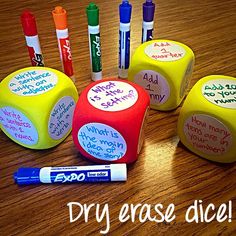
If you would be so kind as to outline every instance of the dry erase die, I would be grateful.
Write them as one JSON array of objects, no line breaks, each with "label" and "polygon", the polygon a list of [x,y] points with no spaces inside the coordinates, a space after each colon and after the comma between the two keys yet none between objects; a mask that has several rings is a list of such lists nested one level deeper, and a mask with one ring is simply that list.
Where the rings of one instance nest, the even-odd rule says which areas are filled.
[{"label": "dry erase die", "polygon": [[161,39],[159,40],[152,40],[142,44],[136,49],[132,57],[128,73],[128,79],[142,86],[149,94],[151,102],[151,108],[164,111],[172,110],[178,107],[185,96],[188,85],[192,75],[195,59],[192,49],[182,43],[170,40]]},{"label": "dry erase die", "polygon": [[72,136],[75,144],[82,155],[93,161],[98,162],[130,163],[136,161],[144,140],[144,131],[149,109],[150,100],[148,95],[142,87],[133,83],[116,79],[108,79],[90,84],[81,94],[75,109],[73,120]]},{"label": "dry erase die", "polygon": [[178,122],[178,132],[180,139],[185,146],[193,152],[202,157],[214,161],[224,163],[228,163],[236,161],[236,124],[235,120],[236,116],[236,78],[222,75],[210,75],[212,76],[207,76],[199,80],[193,87],[187,97],[180,111]]},{"label": "dry erase die", "polygon": [[0,91],[5,91],[0,93],[0,126],[3,132],[11,139],[22,146],[33,149],[44,149],[52,147],[62,142],[69,134],[71,130],[73,114],[78,96],[77,90],[70,78],[61,72],[54,69],[43,67],[30,67],[16,71],[0,82]]}]

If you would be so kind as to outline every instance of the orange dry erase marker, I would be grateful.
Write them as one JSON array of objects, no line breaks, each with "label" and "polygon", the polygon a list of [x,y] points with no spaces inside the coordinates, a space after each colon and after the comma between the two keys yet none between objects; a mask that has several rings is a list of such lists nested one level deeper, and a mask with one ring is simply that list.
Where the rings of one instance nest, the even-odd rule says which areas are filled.
[{"label": "orange dry erase marker", "polygon": [[67,11],[60,6],[57,6],[52,12],[53,17],[56,29],[56,32],[58,41],[58,45],[60,53],[60,56],[63,68],[64,73],[68,76],[74,81],[75,81],[73,69],[72,60],[71,50],[67,25]]}]

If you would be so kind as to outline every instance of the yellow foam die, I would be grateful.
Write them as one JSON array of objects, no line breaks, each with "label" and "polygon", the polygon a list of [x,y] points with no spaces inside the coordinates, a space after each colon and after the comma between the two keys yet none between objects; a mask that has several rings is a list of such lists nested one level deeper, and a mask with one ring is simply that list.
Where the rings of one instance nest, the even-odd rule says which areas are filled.
[{"label": "yellow foam die", "polygon": [[52,147],[63,141],[71,131],[72,118],[75,106],[78,99],[78,94],[76,88],[70,78],[65,75],[65,74],[54,69],[43,67],[29,67],[17,71],[11,74],[1,81],[0,86],[0,127],[7,136],[17,143],[23,146],[34,149],[44,149]]},{"label": "yellow foam die", "polygon": [[212,75],[203,78],[196,83],[188,95],[180,111],[178,122],[178,134],[182,143],[189,149],[200,156],[213,161],[227,163],[236,161],[236,78],[222,75]]},{"label": "yellow foam die", "polygon": [[194,62],[194,53],[189,47],[181,43],[169,40],[152,40],[140,45],[136,50],[132,57],[128,73],[128,80],[132,81],[142,86],[149,93],[151,101],[151,108],[159,110],[171,110],[176,108],[181,102],[184,97],[187,86],[193,70]]}]

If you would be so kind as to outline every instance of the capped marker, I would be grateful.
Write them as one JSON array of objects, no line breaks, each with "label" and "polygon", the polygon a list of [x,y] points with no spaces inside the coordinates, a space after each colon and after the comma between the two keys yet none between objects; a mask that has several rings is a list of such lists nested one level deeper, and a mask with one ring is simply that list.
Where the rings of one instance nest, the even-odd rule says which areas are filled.
[{"label": "capped marker", "polygon": [[130,61],[130,22],[132,9],[132,5],[127,0],[123,0],[121,4],[119,6],[120,24],[119,31],[119,68],[118,73],[120,78],[127,78],[128,74],[128,70]]},{"label": "capped marker", "polygon": [[35,17],[30,11],[26,10],[21,14],[21,21],[23,29],[30,58],[32,66],[44,66],[43,58],[41,49],[38,35],[37,30]]},{"label": "capped marker", "polygon": [[154,23],[153,18],[154,20],[155,5],[152,0],[146,0],[145,4],[144,2],[143,5],[143,16],[142,33],[142,43],[149,41],[153,39],[153,31]]},{"label": "capped marker", "polygon": [[18,169],[14,174],[14,178],[15,182],[19,185],[24,185],[46,183],[44,184],[55,183],[71,183],[94,182],[100,182],[123,181],[127,181],[127,168],[126,164],[111,164],[109,165],[103,165],[83,166],[57,167],[30,168],[24,167]]},{"label": "capped marker", "polygon": [[86,9],[87,18],[88,22],[88,34],[89,40],[90,60],[92,72],[92,80],[94,81],[101,80],[102,78],[102,71],[101,52],[100,36],[99,23],[99,9],[96,4],[92,3],[90,3]]},{"label": "capped marker", "polygon": [[52,13],[56,29],[56,33],[58,41],[58,46],[60,54],[60,58],[61,60],[64,73],[68,76],[74,81],[75,81],[74,73],[73,70],[72,57],[68,31],[67,22],[67,11],[60,6],[56,6]]}]

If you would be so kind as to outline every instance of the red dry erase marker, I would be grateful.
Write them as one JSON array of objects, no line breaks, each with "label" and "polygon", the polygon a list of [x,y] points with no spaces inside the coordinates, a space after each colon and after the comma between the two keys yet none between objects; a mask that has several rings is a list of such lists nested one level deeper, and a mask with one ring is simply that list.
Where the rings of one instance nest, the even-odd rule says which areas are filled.
[{"label": "red dry erase marker", "polygon": [[24,35],[25,33],[26,43],[28,48],[29,54],[31,61],[32,66],[44,66],[43,58],[40,46],[37,30],[35,18],[33,14],[30,11],[26,10],[22,13],[21,17],[21,21],[23,29]]},{"label": "red dry erase marker", "polygon": [[68,31],[67,24],[67,11],[60,6],[57,6],[52,12],[53,17],[56,29],[56,32],[58,41],[58,45],[60,53],[60,57],[62,62],[63,69],[65,74],[68,76],[74,81],[74,77],[72,61],[71,49],[70,44]]}]

